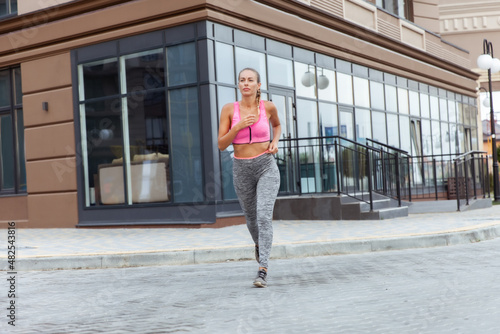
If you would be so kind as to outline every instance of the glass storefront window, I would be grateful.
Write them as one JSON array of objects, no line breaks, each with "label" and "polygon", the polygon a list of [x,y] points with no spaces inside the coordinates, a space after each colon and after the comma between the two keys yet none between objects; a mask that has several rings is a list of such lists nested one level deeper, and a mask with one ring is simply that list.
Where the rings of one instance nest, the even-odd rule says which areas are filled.
[{"label": "glass storefront window", "polygon": [[389,111],[394,112],[398,112],[398,103],[397,90],[395,86],[387,85],[385,85],[385,94],[386,110]]},{"label": "glass storefront window", "polygon": [[422,145],[423,156],[424,155],[432,155],[432,138],[430,124],[431,124],[429,120],[422,119],[421,124]]},{"label": "glass storefront window", "polygon": [[233,46],[223,43],[217,42],[215,45],[215,52],[216,74],[216,80],[223,83],[231,84],[235,84],[236,76],[234,72],[234,55]]},{"label": "glass storefront window", "polygon": [[10,106],[11,101],[10,100],[10,72],[8,71],[0,71],[0,107],[5,107]]},{"label": "glass storefront window", "polygon": [[437,97],[435,96],[430,96],[430,108],[431,118],[434,120],[439,120],[439,102]]},{"label": "glass storefront window", "polygon": [[197,83],[197,73],[196,50],[195,43],[187,43],[174,46],[167,47],[168,80],[168,85],[170,86]]},{"label": "glass storefront window", "polygon": [[365,143],[367,138],[372,138],[371,126],[371,122],[370,111],[366,109],[356,108],[355,111],[356,134],[356,141]]},{"label": "glass storefront window", "polygon": [[433,153],[434,155],[438,155],[442,154],[442,140],[440,127],[440,123],[437,121],[432,120],[431,125],[432,138],[433,148]]},{"label": "glass storefront window", "polygon": [[409,100],[410,114],[416,116],[420,116],[420,105],[419,96],[418,92],[413,91],[409,91]]},{"label": "glass storefront window", "polygon": [[455,154],[460,152],[457,140],[458,133],[458,129],[456,124],[451,124],[449,125],[450,133],[450,137],[449,135],[450,141],[450,153]]},{"label": "glass storefront window", "polygon": [[372,112],[373,134],[373,139],[379,142],[386,144],[387,142],[386,119],[385,121],[386,115],[386,114],[382,112],[374,112],[376,111]]},{"label": "glass storefront window", "polygon": [[336,87],[335,72],[327,69],[318,67],[317,75],[318,75],[317,81],[318,83],[318,99],[333,102],[337,101],[336,94]]},{"label": "glass storefront window", "polygon": [[456,103],[453,101],[448,101],[448,119],[450,123],[454,123],[457,121],[456,110]]},{"label": "glass storefront window", "polygon": [[[302,193],[308,193],[321,192],[321,184],[322,180],[320,171],[319,146],[319,141],[315,139],[308,140],[300,141],[299,153],[299,157],[301,181],[301,189]],[[297,122],[298,138],[319,137],[317,104],[316,102],[302,99],[297,99]]]},{"label": "glass storefront window", "polygon": [[439,101],[439,105],[441,121],[448,121],[448,111],[447,100],[443,98],[440,98]]},{"label": "glass storefront window", "polygon": [[198,112],[198,96],[196,87],[175,90],[169,91],[169,107],[171,123],[172,170],[173,176],[173,187],[175,202],[186,202],[201,201],[204,199],[202,185],[202,166],[201,147],[200,128]]},{"label": "glass storefront window", "polygon": [[294,83],[293,68],[292,61],[285,59],[269,55],[268,57],[269,79],[269,83],[282,86],[294,87]]},{"label": "glass storefront window", "polygon": [[388,132],[388,145],[398,148],[400,147],[399,138],[399,129],[398,116],[394,114],[387,114],[387,128],[391,130],[389,131]]},{"label": "glass storefront window", "polygon": [[236,63],[236,71],[235,76],[237,76],[242,69],[247,67],[252,68],[258,71],[260,75],[261,79],[261,90],[267,90],[268,84],[267,86],[266,66],[266,57],[264,53],[259,52],[246,49],[239,47],[235,47]]},{"label": "glass storefront window", "polygon": [[81,66],[83,79],[83,90],[84,94],[80,96],[80,101],[115,95],[119,94],[120,89],[119,82],[119,71],[117,58],[113,58],[85,64]]},{"label": "glass storefront window", "polygon": [[[234,188],[233,183],[233,158],[232,158],[234,150],[232,144],[225,150],[220,152],[222,180],[222,185],[223,197],[225,200],[237,198]],[[221,111],[224,105],[236,101],[236,89],[218,85],[218,106],[219,120]],[[282,124],[283,127],[283,121]]]},{"label": "glass storefront window", "polygon": [[411,147],[409,121],[409,117],[401,115],[399,117],[399,128],[401,144],[401,149],[408,152],[410,155],[411,153]]},{"label": "glass storefront window", "polygon": [[429,99],[429,95],[425,93],[420,93],[420,109],[421,117],[426,118],[430,118],[430,110]]},{"label": "glass storefront window", "polygon": [[472,150],[479,150],[478,140],[477,135],[477,129],[473,128],[475,129],[471,129],[471,140]]},{"label": "glass storefront window", "polygon": [[[164,62],[165,62],[162,50],[154,50],[126,56],[123,58],[125,63],[126,87],[126,92],[131,93],[160,88],[165,87],[165,79]],[[143,97],[139,97],[140,100]]]},{"label": "glass storefront window", "polygon": [[338,126],[338,119],[337,106],[333,104],[325,103],[319,103],[319,113],[320,135],[328,137],[335,136],[339,135]]},{"label": "glass storefront window", "polygon": [[350,75],[338,72],[337,75],[337,82],[338,98],[338,102],[344,104],[353,105],[353,97],[352,76]]},{"label": "glass storefront window", "polygon": [[354,113],[341,110],[339,115],[340,127],[339,131],[340,129],[339,135],[342,137],[352,140],[354,140],[353,115],[353,114]]},{"label": "glass storefront window", "polygon": [[1,137],[0,146],[0,152],[2,159],[0,160],[1,164],[1,171],[0,190],[9,190],[14,189],[14,182],[15,178],[14,169],[14,146],[12,128],[12,118],[10,114],[5,115],[0,115],[0,133]]},{"label": "glass storefront window", "polygon": [[[184,85],[197,82],[195,43],[188,43],[160,49],[156,49],[79,65],[80,119],[86,206],[171,202],[190,202],[203,201],[201,172],[200,133],[198,114],[198,96],[196,87],[189,87],[167,91],[172,85]],[[165,81],[165,71],[167,75],[168,88]]]},{"label": "glass storefront window", "polygon": [[356,106],[370,108],[370,104],[369,83],[367,79],[356,77],[353,78],[354,88],[354,101]]},{"label": "glass storefront window", "polygon": [[399,113],[403,114],[407,114],[410,112],[409,111],[408,90],[403,88],[398,87],[397,89],[398,101],[398,109]]},{"label": "glass storefront window", "polygon": [[384,86],[382,83],[371,81],[370,84],[370,89],[371,107],[375,109],[384,110],[385,110],[384,95]]},{"label": "glass storefront window", "polygon": [[450,135],[448,123],[442,122],[441,123],[441,130],[442,150],[442,154],[446,155],[451,153],[450,150]]},{"label": "glass storefront window", "polygon": [[26,180],[26,165],[24,135],[24,119],[22,105],[22,88],[20,67],[0,70],[0,193],[8,194],[25,193],[27,189]]},{"label": "glass storefront window", "polygon": [[296,92],[297,96],[311,98],[313,99],[316,98],[316,81],[315,66],[306,64],[305,63],[295,62],[295,82]]}]

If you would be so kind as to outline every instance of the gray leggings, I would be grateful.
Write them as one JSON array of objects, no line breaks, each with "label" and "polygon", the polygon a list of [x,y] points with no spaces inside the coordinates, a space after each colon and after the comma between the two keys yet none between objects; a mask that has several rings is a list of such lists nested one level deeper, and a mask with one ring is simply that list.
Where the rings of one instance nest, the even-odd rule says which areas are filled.
[{"label": "gray leggings", "polygon": [[260,267],[267,268],[271,250],[273,238],[272,216],[276,197],[279,190],[280,182],[280,174],[274,158],[272,154],[266,153],[255,158],[247,159],[234,159],[233,164],[233,174],[235,190],[246,218],[247,226],[255,244],[259,246],[259,251]]}]

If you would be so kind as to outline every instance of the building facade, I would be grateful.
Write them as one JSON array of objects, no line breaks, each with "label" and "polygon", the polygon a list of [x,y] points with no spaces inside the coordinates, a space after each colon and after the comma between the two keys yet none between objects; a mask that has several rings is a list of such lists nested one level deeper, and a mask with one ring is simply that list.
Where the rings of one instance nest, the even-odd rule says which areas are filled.
[{"label": "building facade", "polygon": [[[260,0],[210,0],[162,1],[146,0],[56,1],[49,4],[18,0],[10,2],[0,25],[0,103],[1,148],[0,155],[0,221],[17,220],[22,227],[126,226],[131,225],[212,226],[243,222],[232,184],[232,149],[220,153],[217,148],[218,116],[223,105],[238,99],[236,80],[239,69],[252,66],[261,73],[263,98],[271,100],[278,106],[284,138],[314,138],[336,135],[360,142],[372,139],[416,155],[452,155],[478,149],[481,138],[481,126],[478,120],[476,82],[478,75],[470,70],[469,52],[444,40],[431,30],[438,26],[436,16],[422,15],[430,8],[437,10],[437,4],[427,1],[399,2],[348,0]],[[321,173],[313,173],[299,180],[300,188],[282,182],[281,194],[296,194],[326,192]]]}]

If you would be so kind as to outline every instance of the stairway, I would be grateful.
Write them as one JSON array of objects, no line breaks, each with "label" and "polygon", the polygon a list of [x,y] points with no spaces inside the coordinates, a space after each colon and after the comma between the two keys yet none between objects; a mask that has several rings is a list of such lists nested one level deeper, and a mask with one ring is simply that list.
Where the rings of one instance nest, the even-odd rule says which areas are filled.
[{"label": "stairway", "polygon": [[342,196],[341,203],[342,220],[381,220],[408,216],[408,206],[404,206],[398,207],[397,201],[379,194],[374,193],[372,194],[373,200],[373,211],[370,211],[370,206],[369,204],[347,196]]},{"label": "stairway", "polygon": [[370,211],[369,204],[345,195],[327,194],[306,194],[298,196],[287,196],[279,197],[276,201],[274,212],[273,219],[278,220],[381,220],[408,216],[408,206],[397,207],[397,201],[378,194],[373,193],[373,211]]}]

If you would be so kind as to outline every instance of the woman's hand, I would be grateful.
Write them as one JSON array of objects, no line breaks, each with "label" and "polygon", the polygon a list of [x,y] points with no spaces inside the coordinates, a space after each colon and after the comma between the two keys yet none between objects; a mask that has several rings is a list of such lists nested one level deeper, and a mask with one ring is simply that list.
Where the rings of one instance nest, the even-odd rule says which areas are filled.
[{"label": "woman's hand", "polygon": [[272,154],[276,154],[278,151],[278,147],[276,142],[272,141],[269,146],[268,148],[268,152]]},{"label": "woman's hand", "polygon": [[240,119],[240,121],[236,124],[235,128],[236,127],[238,131],[250,126],[254,124],[257,120],[257,116],[253,115],[248,115]]}]

